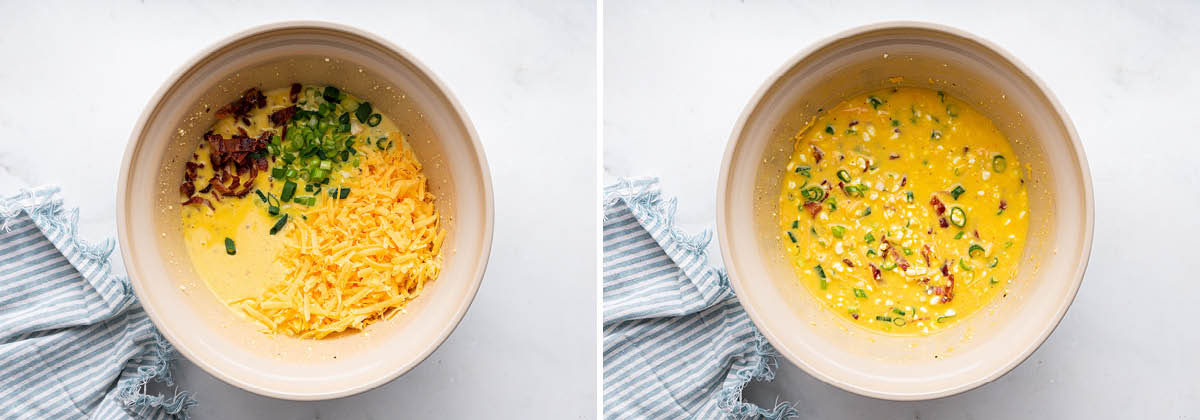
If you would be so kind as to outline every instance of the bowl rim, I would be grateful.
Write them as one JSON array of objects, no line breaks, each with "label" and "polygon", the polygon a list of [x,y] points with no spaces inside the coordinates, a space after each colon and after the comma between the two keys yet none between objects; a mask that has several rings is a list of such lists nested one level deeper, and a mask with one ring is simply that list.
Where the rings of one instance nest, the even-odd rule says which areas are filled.
[{"label": "bowl rim", "polygon": [[152,117],[156,115],[159,104],[172,92],[176,91],[182,79],[202,64],[213,59],[214,55],[247,39],[275,32],[303,29],[340,33],[375,44],[407,61],[443,95],[464,126],[473,155],[478,159],[484,198],[484,235],[479,260],[475,262],[465,299],[455,309],[452,318],[417,357],[386,374],[351,387],[321,392],[292,392],[262,387],[246,382],[221,370],[187,346],[177,345],[179,335],[153,306],[142,305],[159,332],[185,357],[209,374],[241,389],[258,395],[289,400],[308,401],[340,398],[368,391],[388,383],[418,366],[441,346],[461,322],[478,293],[490,258],[494,231],[494,202],[492,181],[488,162],[474,125],[462,105],[445,84],[428,67],[409,52],[379,36],[344,24],[313,20],[289,20],[250,27],[220,39],[199,51],[178,67],[149,99],[135,125],[126,147],[117,181],[116,210],[117,235],[123,262],[133,290],[140,302],[147,302],[149,297],[142,289],[135,275],[137,265],[130,255],[127,209],[127,181],[133,157],[142,145],[140,141]]},{"label": "bowl rim", "polygon": [[[791,349],[775,345],[776,349],[787,359],[807,373],[825,383],[855,394],[880,399],[902,401],[928,400],[951,396],[971,390],[993,381],[1009,372],[1032,355],[1058,326],[1078,293],[1090,258],[1094,227],[1094,200],[1091,173],[1082,144],[1072,121],[1057,98],[1041,79],[1013,55],[986,39],[956,28],[940,24],[916,21],[886,21],[846,29],[813,43],[788,59],[768,77],[750,99],[733,127],[721,164],[716,194],[717,234],[723,262],[734,261],[727,233],[726,198],[731,165],[741,136],[750,117],[772,88],[794,67],[809,56],[842,40],[874,32],[899,29],[941,34],[969,42],[976,43],[1010,63],[1044,95],[1065,127],[1070,145],[1075,152],[1083,182],[1083,193],[1086,218],[1083,231],[1082,251],[1069,286],[1068,298],[1060,303],[1052,319],[1047,320],[1035,340],[1015,357],[992,372],[955,386],[933,392],[919,393],[903,393],[883,392],[847,382],[807,362]],[[743,306],[752,321],[772,344],[780,343],[775,331],[767,328],[764,315],[743,301]],[[732,288],[737,296],[744,296],[744,289],[736,265],[726,265]]]}]

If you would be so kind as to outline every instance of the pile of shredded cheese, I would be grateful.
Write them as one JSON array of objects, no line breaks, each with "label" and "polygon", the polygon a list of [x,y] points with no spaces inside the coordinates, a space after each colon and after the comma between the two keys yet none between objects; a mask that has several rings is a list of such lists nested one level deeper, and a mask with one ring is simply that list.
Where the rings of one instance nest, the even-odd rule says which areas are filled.
[{"label": "pile of shredded cheese", "polygon": [[286,229],[283,249],[277,261],[284,266],[286,280],[271,287],[258,298],[244,300],[238,305],[246,314],[264,325],[271,332],[307,338],[320,338],[352,328],[360,330],[374,321],[390,318],[421,293],[424,285],[438,276],[441,268],[440,251],[445,235],[421,166],[411,151],[402,143],[390,151],[365,153],[358,175],[345,180],[351,192],[346,199],[325,199]]}]

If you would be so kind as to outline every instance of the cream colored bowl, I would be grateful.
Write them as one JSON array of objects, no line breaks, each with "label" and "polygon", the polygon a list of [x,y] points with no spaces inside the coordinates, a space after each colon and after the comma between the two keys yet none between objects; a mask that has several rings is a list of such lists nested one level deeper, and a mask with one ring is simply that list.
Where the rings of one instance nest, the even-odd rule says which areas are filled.
[{"label": "cream colored bowl", "polygon": [[[1090,252],[1094,216],[1091,180],[1086,159],[1072,123],[1050,91],[1019,62],[987,41],[960,31],[932,24],[898,22],[862,27],[834,36],[798,55],[770,78],[749,103],[733,131],[722,166],[718,190],[717,224],[722,254],[735,291],[755,324],[785,357],[815,377],[853,393],[885,399],[912,400],[936,398],[966,391],[1000,377],[1030,355],[1058,325],[1080,286]],[[1008,137],[1025,168],[1030,204],[1030,230],[1019,273],[1002,298],[948,330],[925,337],[884,335],[866,330],[824,308],[812,293],[798,283],[787,261],[777,225],[778,197],[782,174],[792,151],[791,139],[809,118],[853,95],[890,86],[892,77],[904,78],[898,85],[939,89],[966,101],[991,118]]]},{"label": "cream colored bowl", "polygon": [[[203,52],[172,76],[150,101],[133,132],[118,181],[117,224],[123,258],[137,296],[159,330],[185,356],[211,374],[245,390],[277,398],[311,400],[334,398],[358,393],[386,383],[416,366],[444,341],[461,320],[477,292],[489,257],[493,223],[493,199],[488,165],[474,129],[460,105],[440,81],[410,55],[380,38],[344,26],[313,22],[293,22],[260,27],[236,35]],[[219,302],[193,269],[181,235],[179,186],[184,164],[213,120],[214,111],[253,86],[267,89],[295,83],[333,84],[368,101],[404,130],[428,178],[447,229],[444,271],[399,317],[370,325],[364,332],[322,340],[305,340],[264,334]]]}]

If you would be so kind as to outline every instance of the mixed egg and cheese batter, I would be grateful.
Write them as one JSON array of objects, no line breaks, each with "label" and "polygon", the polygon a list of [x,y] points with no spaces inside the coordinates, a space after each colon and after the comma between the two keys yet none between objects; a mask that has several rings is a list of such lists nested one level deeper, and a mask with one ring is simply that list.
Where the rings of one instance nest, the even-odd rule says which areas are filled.
[{"label": "mixed egg and cheese batter", "polygon": [[849,98],[813,120],[797,134],[779,197],[781,237],[798,279],[830,309],[857,324],[876,331],[901,334],[926,334],[936,332],[975,312],[994,299],[1016,275],[1028,227],[1028,204],[1021,166],[1008,141],[992,122],[962,101],[930,89],[894,87]]},{"label": "mixed egg and cheese batter", "polygon": [[446,236],[421,166],[397,126],[366,103],[335,88],[295,85],[261,92],[251,89],[237,102],[217,112],[219,119],[192,155],[181,191],[187,199],[180,216],[186,245],[193,266],[214,294],[234,311],[262,325],[267,332],[310,338],[320,338],[394,316],[441,272],[441,245]]}]

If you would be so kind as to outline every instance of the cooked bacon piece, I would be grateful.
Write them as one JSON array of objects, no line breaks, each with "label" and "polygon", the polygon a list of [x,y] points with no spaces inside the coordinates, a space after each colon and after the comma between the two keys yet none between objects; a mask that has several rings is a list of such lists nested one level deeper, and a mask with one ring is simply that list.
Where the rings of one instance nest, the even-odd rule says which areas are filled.
[{"label": "cooked bacon piece", "polygon": [[855,266],[851,260],[847,259],[843,259],[843,264],[847,266],[852,268]]},{"label": "cooked bacon piece", "polygon": [[182,203],[182,205],[199,204],[204,204],[208,205],[211,209],[215,210],[215,208],[210,201],[202,197],[198,196],[193,196],[189,198],[189,199]]},{"label": "cooked bacon piece", "polygon": [[810,213],[810,215],[814,217],[822,210],[823,206],[818,202],[811,201],[804,204],[804,209]]},{"label": "cooked bacon piece", "polygon": [[205,138],[210,144],[210,161],[214,168],[223,167],[231,163],[240,167],[251,163],[247,158],[252,154],[265,149],[272,132],[266,132],[257,139],[239,134],[227,139],[219,135],[210,132],[205,134]]},{"label": "cooked bacon piece", "polygon": [[189,197],[195,194],[195,190],[194,184],[190,181],[185,181],[180,188],[180,192],[185,196]]},{"label": "cooked bacon piece", "polygon": [[815,145],[812,145],[812,149],[814,158],[816,163],[819,164],[823,158],[824,157],[824,153],[822,152],[820,148]]},{"label": "cooked bacon piece", "polygon": [[906,185],[907,181],[907,177],[905,176],[903,176],[901,181],[900,186],[903,187]]},{"label": "cooked bacon piece", "polygon": [[974,231],[973,229],[973,234],[976,239],[981,239],[977,229],[975,229]]},{"label": "cooked bacon piece", "polygon": [[219,109],[216,113],[216,118],[225,118],[231,116],[237,119],[245,120],[245,118],[252,109],[264,107],[267,103],[266,98],[257,88],[252,87],[245,92],[240,98],[229,104]]},{"label": "cooked bacon piece", "polygon": [[857,120],[853,120],[847,125],[850,127],[852,127],[858,124],[860,122]]},{"label": "cooked bacon piece", "polygon": [[298,110],[297,106],[294,105],[289,107],[283,108],[273,112],[269,117],[273,125],[277,127],[288,124],[292,119]]},{"label": "cooked bacon piece", "polygon": [[937,215],[941,215],[945,213],[946,209],[945,205],[939,200],[937,196],[933,196],[930,201],[930,203],[935,209]]},{"label": "cooked bacon piece", "polygon": [[943,276],[947,276],[948,277],[950,275],[948,269],[949,271],[948,265],[949,264],[945,263],[941,266],[940,270]]},{"label": "cooked bacon piece", "polygon": [[293,83],[290,87],[289,98],[292,103],[298,102],[298,97],[301,90],[301,85],[297,83]]},{"label": "cooked bacon piece", "polygon": [[999,205],[999,210],[1002,211],[1006,209],[1007,208],[1007,204],[1005,200],[1000,200]]},{"label": "cooked bacon piece", "polygon": [[877,281],[881,281],[881,271],[873,264],[869,263],[869,267],[871,268],[873,278]]},{"label": "cooked bacon piece", "polygon": [[219,175],[214,175],[209,181],[209,186],[215,191],[213,196],[226,195],[231,195],[231,190],[229,189],[223,184]]},{"label": "cooked bacon piece", "polygon": [[889,159],[894,160],[900,158],[900,155],[898,154],[890,154],[889,157]]},{"label": "cooked bacon piece", "polygon": [[185,163],[185,181],[194,181],[196,178],[198,169],[204,167],[204,164],[189,161]]},{"label": "cooked bacon piece", "polygon": [[940,219],[939,217],[939,224],[941,228],[948,228],[949,225],[946,218],[945,217],[941,217]]},{"label": "cooked bacon piece", "polygon": [[870,160],[868,159],[864,159],[863,162],[863,173],[868,172],[870,165]]},{"label": "cooked bacon piece", "polygon": [[897,253],[893,250],[894,259],[895,258],[900,269],[906,271],[911,266],[908,262],[904,257]]},{"label": "cooked bacon piece", "polygon": [[926,243],[922,248],[921,253],[927,267],[931,266],[932,252],[928,245]]}]

